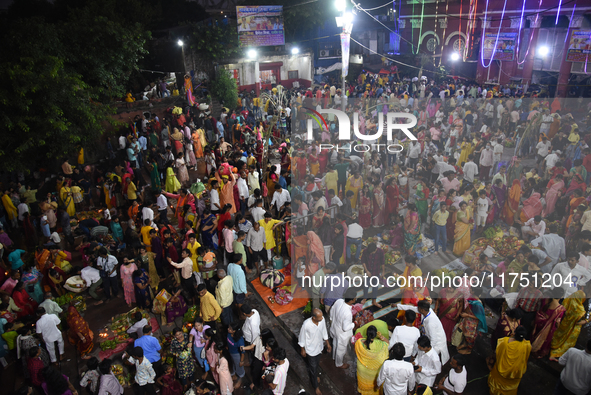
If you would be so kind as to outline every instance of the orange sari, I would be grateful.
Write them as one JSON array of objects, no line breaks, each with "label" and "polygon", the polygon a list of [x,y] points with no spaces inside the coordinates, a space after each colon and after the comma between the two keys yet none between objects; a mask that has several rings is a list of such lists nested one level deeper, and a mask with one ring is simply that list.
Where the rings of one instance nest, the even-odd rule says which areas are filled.
[{"label": "orange sari", "polygon": [[[87,322],[83,319],[75,307],[69,305],[67,322],[69,327],[68,333],[67,331],[69,341],[71,344],[76,346],[81,355],[83,356],[89,353],[93,350],[94,343],[93,345],[94,334],[90,329]],[[84,341],[78,335],[79,334],[83,335]]]},{"label": "orange sari", "polygon": [[509,191],[509,195],[506,201],[501,214],[501,219],[505,221],[509,226],[513,225],[514,219],[514,215],[517,210],[518,209],[522,192],[521,189],[520,181],[516,179],[511,187]]}]

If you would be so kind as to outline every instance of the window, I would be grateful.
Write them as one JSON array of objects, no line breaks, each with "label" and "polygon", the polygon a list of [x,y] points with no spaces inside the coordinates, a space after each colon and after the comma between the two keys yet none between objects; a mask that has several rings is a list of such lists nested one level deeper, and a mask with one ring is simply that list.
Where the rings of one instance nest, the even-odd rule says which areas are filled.
[{"label": "window", "polygon": [[292,80],[293,79],[298,79],[298,71],[296,70],[294,71],[288,71],[288,79]]}]

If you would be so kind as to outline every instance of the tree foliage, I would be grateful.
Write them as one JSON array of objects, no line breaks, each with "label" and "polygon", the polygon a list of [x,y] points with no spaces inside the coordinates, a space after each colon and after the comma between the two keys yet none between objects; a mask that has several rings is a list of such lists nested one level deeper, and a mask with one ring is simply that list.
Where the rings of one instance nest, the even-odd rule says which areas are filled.
[{"label": "tree foliage", "polygon": [[95,144],[109,122],[113,122],[109,115],[113,113],[112,98],[124,95],[128,78],[143,55],[145,42],[149,36],[139,24],[125,24],[109,18],[113,10],[99,8],[100,0],[85,1],[85,7],[67,8],[67,13],[57,12],[54,5],[38,0],[26,0],[25,3],[44,5],[33,12],[31,16],[26,14],[21,2],[17,1],[14,8],[2,17],[3,29],[0,33],[0,71],[4,77],[0,81],[0,115],[3,144],[0,148],[0,166],[5,170],[30,170],[37,166],[50,166],[53,162],[73,153],[80,146]]},{"label": "tree foliage", "polygon": [[215,21],[208,23],[193,24],[192,33],[189,44],[192,50],[199,56],[209,60],[214,63],[222,59],[229,58],[236,55],[240,51],[236,25],[231,23],[225,24]]},{"label": "tree foliage", "polygon": [[212,92],[218,99],[224,105],[229,108],[232,109],[236,107],[238,99],[238,88],[236,82],[232,77],[229,71],[222,67],[220,67],[217,72],[216,79],[212,83]]}]

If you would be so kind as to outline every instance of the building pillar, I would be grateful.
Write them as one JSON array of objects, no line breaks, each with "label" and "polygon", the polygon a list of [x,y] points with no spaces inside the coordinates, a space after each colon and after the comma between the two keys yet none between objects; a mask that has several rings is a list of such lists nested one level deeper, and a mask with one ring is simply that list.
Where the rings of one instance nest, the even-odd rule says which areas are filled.
[{"label": "building pillar", "polygon": [[[522,81],[523,85],[531,85],[534,63],[534,59],[537,47],[537,41],[542,18],[534,16],[528,16],[527,18],[530,22],[530,29],[534,29],[527,57],[525,60],[523,70],[522,77]],[[527,36],[524,38],[527,40]]]},{"label": "building pillar", "polygon": [[[555,94],[556,97],[566,97],[568,92],[568,84],[570,77],[571,72],[572,62],[566,61],[566,55],[564,55],[561,62],[557,84],[557,88]],[[584,19],[581,15],[577,15],[570,19],[569,26],[569,35],[566,39],[567,47],[568,49],[568,43],[570,43],[570,35],[572,35],[574,29],[582,27],[583,19]]]}]

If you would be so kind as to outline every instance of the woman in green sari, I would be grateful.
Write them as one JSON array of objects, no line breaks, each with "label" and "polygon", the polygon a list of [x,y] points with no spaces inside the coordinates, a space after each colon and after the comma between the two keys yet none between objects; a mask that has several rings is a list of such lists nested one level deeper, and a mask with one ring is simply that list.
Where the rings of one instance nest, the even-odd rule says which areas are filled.
[{"label": "woman in green sari", "polygon": [[153,158],[151,162],[148,166],[150,170],[151,187],[153,191],[161,191],[162,189],[161,184],[160,175],[156,158]]},{"label": "woman in green sari", "polygon": [[425,181],[420,180],[416,187],[416,201],[415,203],[422,222],[426,222],[427,219],[428,207],[429,190],[424,182]]}]

